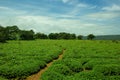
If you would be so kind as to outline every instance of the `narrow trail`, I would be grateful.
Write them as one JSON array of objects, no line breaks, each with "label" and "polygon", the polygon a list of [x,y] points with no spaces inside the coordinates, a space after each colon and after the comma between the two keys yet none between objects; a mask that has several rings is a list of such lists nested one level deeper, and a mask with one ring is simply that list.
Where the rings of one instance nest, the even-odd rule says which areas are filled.
[{"label": "narrow trail", "polygon": [[58,60],[62,59],[63,55],[63,54],[65,50],[63,50],[61,54],[60,54],[58,58],[48,63],[47,63],[46,67],[42,69],[37,73],[30,76],[25,79],[27,80],[40,80],[42,74],[51,66],[53,62]]}]

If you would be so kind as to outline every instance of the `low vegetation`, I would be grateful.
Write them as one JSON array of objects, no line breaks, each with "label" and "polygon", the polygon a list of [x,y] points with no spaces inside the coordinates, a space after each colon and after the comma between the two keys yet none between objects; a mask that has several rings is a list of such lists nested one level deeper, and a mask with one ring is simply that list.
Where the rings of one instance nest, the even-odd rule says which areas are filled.
[{"label": "low vegetation", "polygon": [[51,62],[53,60],[58,58],[59,54],[61,54],[63,49],[65,49],[62,59],[53,62],[53,64],[42,74],[41,79],[42,80],[120,80],[120,41],[117,41],[117,43],[110,40],[106,41],[100,40],[102,41],[82,40],[40,40],[26,41],[20,40],[18,41],[8,41],[8,43],[0,43],[0,80],[6,80],[15,79],[20,80],[24,79],[32,74],[36,73],[45,67],[47,63]]},{"label": "low vegetation", "polygon": [[32,74],[37,72],[46,66],[47,63],[52,61],[54,59],[58,58],[58,57],[62,50],[62,47],[56,46],[56,42],[52,41],[41,41],[35,40],[37,41],[9,41],[9,42],[4,44],[0,44],[0,76],[3,77],[8,78],[6,79],[17,78],[22,78],[22,79]]},{"label": "low vegetation", "polygon": [[[120,51],[120,44],[118,43],[114,43],[111,41],[76,41],[72,40],[74,41],[68,41],[62,46],[66,47],[66,50],[63,56],[63,59],[58,61],[54,62],[50,68],[42,75],[41,80],[119,80],[120,78]],[[55,76],[53,75],[57,75],[57,77]],[[59,68],[58,66],[59,64]],[[70,43],[72,44],[69,44]]]}]

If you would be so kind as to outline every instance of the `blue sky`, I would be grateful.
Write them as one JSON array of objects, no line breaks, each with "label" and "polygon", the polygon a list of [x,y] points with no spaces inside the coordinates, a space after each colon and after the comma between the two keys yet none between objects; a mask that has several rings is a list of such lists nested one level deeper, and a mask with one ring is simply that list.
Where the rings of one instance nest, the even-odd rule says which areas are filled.
[{"label": "blue sky", "polygon": [[92,34],[99,35],[120,34],[120,0],[0,0],[0,25],[5,26],[12,25],[16,25],[21,29],[25,29],[29,30],[32,29],[36,32],[40,32],[48,34],[52,32],[67,32],[79,34],[84,35]]}]

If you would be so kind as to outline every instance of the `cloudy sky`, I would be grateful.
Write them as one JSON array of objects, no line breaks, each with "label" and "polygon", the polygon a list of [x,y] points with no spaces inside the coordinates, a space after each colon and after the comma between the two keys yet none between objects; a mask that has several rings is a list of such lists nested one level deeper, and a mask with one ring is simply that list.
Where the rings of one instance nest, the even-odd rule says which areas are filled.
[{"label": "cloudy sky", "polygon": [[101,35],[116,34],[120,34],[120,0],[0,0],[0,25],[5,26],[12,25],[16,25],[21,29],[25,29],[29,30],[32,29],[36,32],[40,32],[48,34],[48,33],[55,32],[67,32],[85,35],[92,33],[96,35]]}]

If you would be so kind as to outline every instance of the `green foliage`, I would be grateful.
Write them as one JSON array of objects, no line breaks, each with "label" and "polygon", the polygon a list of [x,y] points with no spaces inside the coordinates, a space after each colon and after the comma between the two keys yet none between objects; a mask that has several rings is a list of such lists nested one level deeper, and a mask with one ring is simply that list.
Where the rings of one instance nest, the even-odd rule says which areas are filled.
[{"label": "green foliage", "polygon": [[43,73],[41,79],[44,80],[119,80],[120,70],[120,66],[119,68],[120,62],[119,64],[120,60],[120,44],[118,44],[119,42],[116,44],[116,42],[108,41],[98,41],[84,40],[86,41],[80,40],[36,40],[34,41],[8,41],[8,43],[4,44],[1,43],[0,46],[0,76],[4,78],[4,77],[9,79],[14,78],[20,78],[21,80],[26,77],[37,72],[46,66],[47,63],[53,61],[53,59],[57,59],[59,54],[61,54],[63,49],[65,49],[63,56],[63,58],[59,60],[54,60],[53,64]]},{"label": "green foliage", "polygon": [[87,37],[88,40],[91,40],[96,37],[92,34],[89,34]]},{"label": "green foliage", "polygon": [[0,26],[0,42],[5,42],[7,40],[21,40],[19,39],[24,40],[34,40],[34,31],[32,30],[28,31],[30,30],[21,30],[16,26],[10,26],[4,27]]},{"label": "green foliage", "polygon": [[120,75],[120,65],[118,64],[109,64],[105,65],[99,65],[94,68],[94,71],[102,73],[104,76],[116,76]]},{"label": "green foliage", "polygon": [[58,39],[58,35],[60,34],[57,33],[51,33],[48,35],[49,39]]},{"label": "green foliage", "polygon": [[82,35],[79,35],[78,34],[77,39],[82,40],[83,38],[83,36]]},{"label": "green foliage", "polygon": [[7,35],[6,31],[4,27],[0,26],[0,42],[4,42],[2,43],[6,42],[7,36]]},{"label": "green foliage", "polygon": [[5,28],[8,35],[7,38],[7,40],[17,40],[17,34],[19,34],[19,30],[20,31],[18,27],[16,26],[8,26]]},{"label": "green foliage", "polygon": [[47,36],[49,36],[49,39],[67,39],[65,40],[72,39],[76,39],[76,35],[74,34],[67,33],[63,32],[59,33],[51,33]]},{"label": "green foliage", "polygon": [[103,80],[120,80],[120,76],[108,76]]},{"label": "green foliage", "polygon": [[48,71],[52,71],[56,72],[60,74],[66,75],[70,75],[72,71],[69,69],[69,67],[63,64],[56,64],[52,66],[51,66]]},{"label": "green foliage", "polygon": [[[26,77],[37,72],[46,66],[47,63],[51,61],[55,58],[57,58],[60,53],[63,50],[59,47],[55,46],[52,45],[56,44],[56,42],[50,41],[44,41],[46,40],[42,41],[39,41],[35,40],[37,41],[9,41],[9,43],[8,44],[4,44],[4,46],[2,43],[1,45],[3,45],[1,49],[1,47],[0,45],[1,51],[0,49],[0,75],[5,77],[9,79],[14,78],[21,78],[21,79]],[[49,47],[48,45],[49,42]]]},{"label": "green foliage", "polygon": [[[44,74],[48,74],[46,73],[51,72],[51,76],[53,71],[54,73],[54,67],[56,65],[64,65],[68,67],[69,68],[71,72],[68,72],[69,75],[66,75],[61,74],[63,72],[63,70],[59,70],[59,69],[59,67],[55,67],[56,72],[62,76],[64,77],[62,78],[63,79],[59,78],[61,80],[119,80],[120,70],[120,66],[119,68],[120,62],[119,56],[120,58],[119,50],[120,52],[120,45],[112,42],[113,41],[83,41],[75,40],[77,41],[70,40],[62,42],[63,45],[62,46],[66,48],[65,53],[63,55],[63,59],[61,60],[59,60],[53,63],[51,67],[44,73],[43,74],[41,79],[42,79],[48,76]],[[48,79],[54,79],[52,78],[48,77],[50,78]],[[57,80],[57,78],[55,78],[56,80]],[[51,69],[52,67],[53,69]],[[47,78],[46,80],[48,80]],[[119,44],[119,41],[118,42]]]},{"label": "green foliage", "polygon": [[8,80],[2,77],[0,77],[0,80]]},{"label": "green foliage", "polygon": [[37,72],[44,67],[45,67],[46,63],[43,61],[36,60],[34,61],[31,59],[28,60],[28,59],[24,60],[23,61],[21,60],[17,61],[19,60],[15,61],[17,60],[13,60],[9,61],[10,62],[5,64],[1,66],[0,67],[0,75],[4,76],[8,78],[13,78],[18,77],[27,76],[33,73]]},{"label": "green foliage", "polygon": [[67,65],[70,69],[71,70],[74,72],[79,72],[83,71],[82,64],[80,61],[81,60],[75,59],[64,59],[63,61],[65,65]]},{"label": "green foliage", "polygon": [[102,80],[100,79],[104,78],[104,76],[98,72],[88,71],[84,72],[83,72],[75,74],[75,77],[80,78],[82,79],[80,80]]},{"label": "green foliage", "polygon": [[24,30],[20,31],[20,39],[23,40],[34,40],[34,34],[33,30],[27,31]]},{"label": "green foliage", "polygon": [[48,71],[44,72],[44,73],[41,78],[41,80],[62,80],[66,77],[65,76],[61,74],[54,71]]},{"label": "green foliage", "polygon": [[48,36],[46,34],[42,33],[36,33],[35,35],[35,39],[48,39]]},{"label": "green foliage", "polygon": [[104,76],[102,74],[93,72],[94,71],[87,71],[89,72],[85,71],[87,72],[81,72],[71,76],[67,76],[62,80],[104,80]]}]

